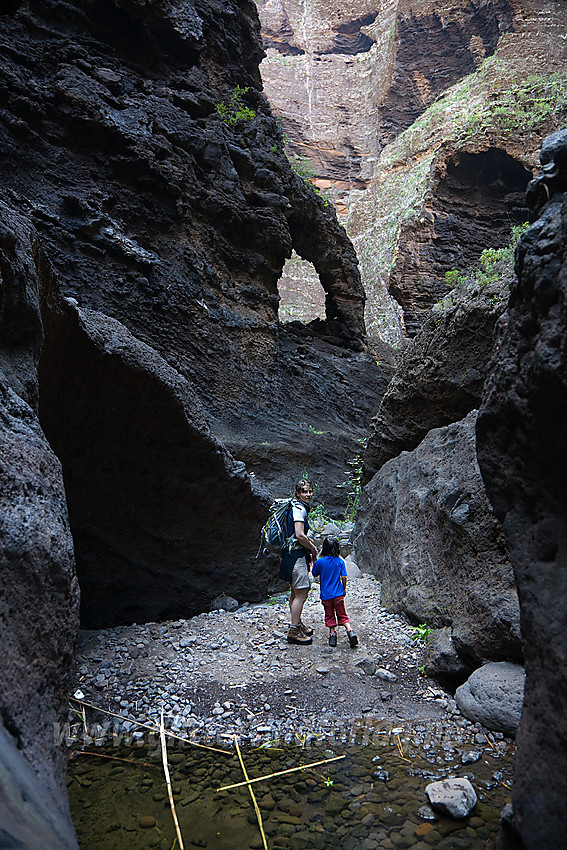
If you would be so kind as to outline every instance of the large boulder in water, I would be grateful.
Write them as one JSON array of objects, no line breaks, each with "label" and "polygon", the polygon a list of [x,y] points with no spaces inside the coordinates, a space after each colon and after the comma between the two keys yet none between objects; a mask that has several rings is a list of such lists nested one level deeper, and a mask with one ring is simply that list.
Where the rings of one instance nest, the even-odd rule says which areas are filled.
[{"label": "large boulder in water", "polygon": [[502,327],[477,427],[478,456],[487,492],[506,534],[520,599],[526,674],[524,710],[517,738],[518,749],[515,761],[515,779],[512,793],[518,846],[530,850],[541,847],[557,850],[565,846],[564,802],[567,795],[567,753],[565,725],[567,690],[567,444],[566,436],[567,411],[567,130],[550,137],[541,150],[543,173],[530,187],[529,196],[540,217],[522,238],[517,254],[518,283],[512,290],[507,319]]}]

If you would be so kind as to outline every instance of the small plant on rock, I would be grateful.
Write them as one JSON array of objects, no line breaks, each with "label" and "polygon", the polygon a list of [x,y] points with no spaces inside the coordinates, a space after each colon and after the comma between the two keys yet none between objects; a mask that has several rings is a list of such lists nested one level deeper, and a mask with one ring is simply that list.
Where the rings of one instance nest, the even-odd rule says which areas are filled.
[{"label": "small plant on rock", "polygon": [[424,623],[418,625],[410,637],[411,640],[416,642],[419,641],[424,643],[429,635],[433,632],[433,628]]},{"label": "small plant on rock", "polygon": [[223,121],[231,127],[234,127],[238,122],[245,121],[250,121],[256,117],[256,112],[245,104],[243,98],[249,90],[249,86],[243,87],[237,85],[233,91],[228,102],[224,101],[216,104],[216,111]]}]

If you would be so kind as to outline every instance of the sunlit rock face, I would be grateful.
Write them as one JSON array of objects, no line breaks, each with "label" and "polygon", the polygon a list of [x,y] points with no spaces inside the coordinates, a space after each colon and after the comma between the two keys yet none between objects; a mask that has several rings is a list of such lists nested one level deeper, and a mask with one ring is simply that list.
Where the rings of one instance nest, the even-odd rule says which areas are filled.
[{"label": "sunlit rock face", "polygon": [[518,281],[512,291],[506,322],[502,324],[477,425],[478,459],[488,494],[507,537],[520,600],[526,671],[524,710],[519,732],[513,792],[515,846],[529,849],[543,846],[559,850],[565,843],[563,804],[567,790],[565,724],[567,643],[565,634],[567,587],[567,452],[564,433],[567,414],[567,357],[565,345],[567,326],[567,132],[548,137],[541,151],[542,174],[530,187],[528,198],[538,219],[522,238],[517,255]]},{"label": "sunlit rock face", "polygon": [[[261,66],[265,89],[276,113],[282,117],[291,156],[307,156],[315,167],[317,184],[336,206],[357,250],[366,297],[365,319],[368,332],[397,345],[404,336],[414,336],[443,289],[445,271],[476,262],[483,248],[507,245],[512,225],[528,217],[521,198],[534,171],[542,138],[565,119],[559,91],[566,86],[565,5],[537,0],[492,3],[418,2],[304,4],[294,0],[259,0],[266,57]],[[534,103],[546,101],[551,105],[541,112]]]}]

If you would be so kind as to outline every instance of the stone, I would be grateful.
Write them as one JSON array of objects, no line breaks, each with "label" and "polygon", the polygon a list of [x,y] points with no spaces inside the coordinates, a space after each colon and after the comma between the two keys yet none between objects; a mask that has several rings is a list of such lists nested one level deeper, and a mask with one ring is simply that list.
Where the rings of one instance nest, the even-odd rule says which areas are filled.
[{"label": "stone", "polygon": [[234,612],[239,608],[239,602],[232,597],[226,595],[222,595],[215,598],[210,605],[210,611],[223,610]]},{"label": "stone", "polygon": [[359,669],[366,674],[371,676],[375,674],[378,666],[377,662],[372,660],[373,659],[365,658],[357,662],[355,666]]},{"label": "stone", "polygon": [[362,491],[355,532],[356,558],[361,569],[381,578],[381,602],[388,610],[403,613],[413,622],[441,628],[451,621],[451,639],[457,654],[479,663],[506,658],[522,660],[518,598],[503,532],[488,500],[476,457],[476,410],[463,420],[429,432],[418,447],[387,462]]},{"label": "stone", "polygon": [[433,809],[456,819],[462,819],[467,817],[473,809],[477,802],[477,795],[470,781],[465,778],[457,778],[453,779],[447,779],[431,783],[426,787],[425,792]]},{"label": "stone", "polygon": [[441,629],[435,629],[431,634],[427,636],[424,653],[425,671],[428,676],[448,686],[462,683],[472,671],[470,663],[466,662],[458,653],[453,642],[450,627],[445,627]]},{"label": "stone", "polygon": [[362,574],[358,566],[353,559],[349,555],[345,559],[345,563],[347,571],[348,578],[360,578]]},{"label": "stone", "polygon": [[375,672],[375,676],[380,679],[386,681],[393,682],[397,681],[397,676],[390,671],[383,668],[378,668]]},{"label": "stone", "polygon": [[510,736],[515,735],[521,718],[524,694],[525,673],[523,667],[506,662],[487,663],[474,672],[465,683],[458,688],[455,694],[455,699],[462,714],[473,722],[480,722],[483,726]]}]

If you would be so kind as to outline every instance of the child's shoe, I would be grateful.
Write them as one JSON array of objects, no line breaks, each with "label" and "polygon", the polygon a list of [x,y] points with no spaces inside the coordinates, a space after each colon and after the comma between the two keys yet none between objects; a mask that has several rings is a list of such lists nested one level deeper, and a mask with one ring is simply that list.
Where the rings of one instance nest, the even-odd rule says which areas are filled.
[{"label": "child's shoe", "polygon": [[289,628],[287,639],[287,642],[291,644],[302,645],[311,645],[313,642],[313,638],[305,635],[300,625],[295,626],[291,625]]},{"label": "child's shoe", "polygon": [[334,647],[338,646],[337,645],[337,637],[336,633],[332,633],[329,637],[329,646]]},{"label": "child's shoe", "polygon": [[351,648],[353,648],[358,645],[358,638],[354,631],[350,630],[347,634]]}]

